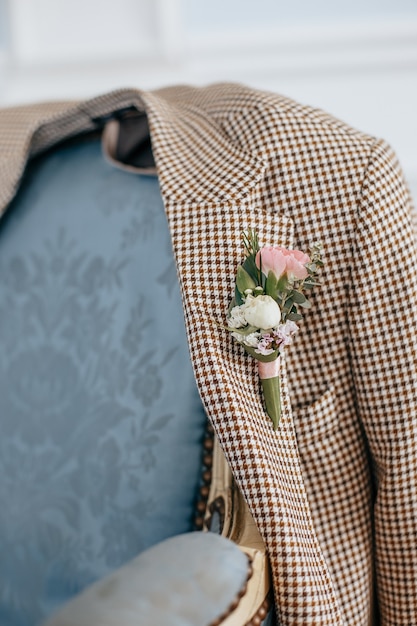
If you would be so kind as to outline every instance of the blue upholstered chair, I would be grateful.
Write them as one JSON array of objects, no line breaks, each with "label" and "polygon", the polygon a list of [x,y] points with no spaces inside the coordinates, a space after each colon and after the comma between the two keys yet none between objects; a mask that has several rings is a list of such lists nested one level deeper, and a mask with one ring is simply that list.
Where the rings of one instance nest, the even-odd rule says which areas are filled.
[{"label": "blue upholstered chair", "polygon": [[[47,619],[55,626],[158,625],[259,624],[266,614],[264,601],[268,585],[263,547],[209,430],[191,369],[170,237],[156,176],[121,170],[103,156],[100,136],[89,136],[58,146],[29,164],[19,191],[0,224],[0,626],[35,626]],[[247,584],[249,559],[264,581],[256,597]],[[222,534],[192,532],[210,524]],[[232,540],[239,536],[251,549],[243,551]],[[209,483],[213,471],[217,474],[215,485]]]}]

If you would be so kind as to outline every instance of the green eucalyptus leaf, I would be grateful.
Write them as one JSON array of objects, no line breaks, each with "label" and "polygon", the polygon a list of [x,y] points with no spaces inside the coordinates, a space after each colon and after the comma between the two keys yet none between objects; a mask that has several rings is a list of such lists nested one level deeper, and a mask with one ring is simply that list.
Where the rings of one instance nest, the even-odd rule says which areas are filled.
[{"label": "green eucalyptus leaf", "polygon": [[244,269],[249,275],[255,283],[255,286],[259,285],[259,281],[258,274],[259,274],[258,269],[256,266],[255,260],[255,256],[253,255],[249,255],[245,260],[242,266],[243,266]]},{"label": "green eucalyptus leaf", "polygon": [[291,297],[287,298],[285,301],[284,309],[289,311],[293,306],[294,304],[294,302]]},{"label": "green eucalyptus leaf", "polygon": [[305,299],[305,301],[304,302],[300,302],[299,305],[300,306],[303,308],[308,309],[310,309],[312,305],[311,304],[309,300]]},{"label": "green eucalyptus leaf", "polygon": [[275,299],[276,299],[277,293],[278,281],[276,275],[271,271],[269,271],[266,282],[265,287],[265,293],[271,297]]},{"label": "green eucalyptus leaf", "polygon": [[237,272],[236,281],[236,285],[239,291],[243,295],[246,290],[254,290],[257,284],[251,277],[247,271],[240,265],[239,266]]},{"label": "green eucalyptus leaf", "polygon": [[294,290],[291,293],[291,299],[292,299],[294,303],[302,305],[306,300],[306,298],[301,292]]},{"label": "green eucalyptus leaf", "polygon": [[294,313],[292,312],[287,315],[287,319],[293,321],[299,321],[301,320],[303,316],[297,313]]},{"label": "green eucalyptus leaf", "polygon": [[315,287],[316,286],[320,286],[321,284],[320,282],[316,280],[317,281],[313,280],[311,277],[304,281],[303,286],[304,289],[311,289]]}]

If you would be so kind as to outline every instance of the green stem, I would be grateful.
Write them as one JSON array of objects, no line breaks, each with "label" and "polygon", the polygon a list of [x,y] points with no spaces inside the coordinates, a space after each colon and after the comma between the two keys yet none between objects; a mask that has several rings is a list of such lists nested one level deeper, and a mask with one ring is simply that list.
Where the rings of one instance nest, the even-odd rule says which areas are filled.
[{"label": "green stem", "polygon": [[281,404],[280,381],[279,375],[272,378],[261,379],[262,386],[265,402],[267,412],[273,424],[274,431],[278,427],[281,415]]}]

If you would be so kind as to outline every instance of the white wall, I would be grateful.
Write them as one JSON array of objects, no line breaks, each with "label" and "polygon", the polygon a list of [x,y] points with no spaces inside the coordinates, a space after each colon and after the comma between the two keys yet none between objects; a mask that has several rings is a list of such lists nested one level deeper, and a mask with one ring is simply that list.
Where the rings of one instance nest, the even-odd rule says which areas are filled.
[{"label": "white wall", "polygon": [[256,87],[282,93],[306,103],[321,107],[357,127],[387,139],[398,152],[407,176],[417,195],[417,0],[352,0],[342,3],[329,0],[255,0],[118,0],[114,3],[107,0],[0,0],[0,105],[44,99],[85,97],[118,87],[137,86],[145,89],[180,82],[199,84],[220,80],[240,81]]}]

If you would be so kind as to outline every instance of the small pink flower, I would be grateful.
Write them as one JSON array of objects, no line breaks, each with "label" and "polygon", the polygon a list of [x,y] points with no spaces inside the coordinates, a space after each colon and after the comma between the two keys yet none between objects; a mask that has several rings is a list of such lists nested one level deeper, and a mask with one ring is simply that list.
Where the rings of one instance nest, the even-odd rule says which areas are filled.
[{"label": "small pink flower", "polygon": [[276,246],[265,246],[258,251],[255,261],[259,270],[262,263],[262,273],[268,276],[269,271],[272,271],[276,277],[278,279],[285,274],[291,279],[296,280],[304,280],[309,275],[305,266],[310,262],[309,256],[298,250],[290,250]]},{"label": "small pink flower", "polygon": [[265,356],[271,355],[274,351],[275,350],[271,347],[271,343],[268,339],[264,338],[258,343],[257,349],[256,347],[255,352],[261,354]]}]

